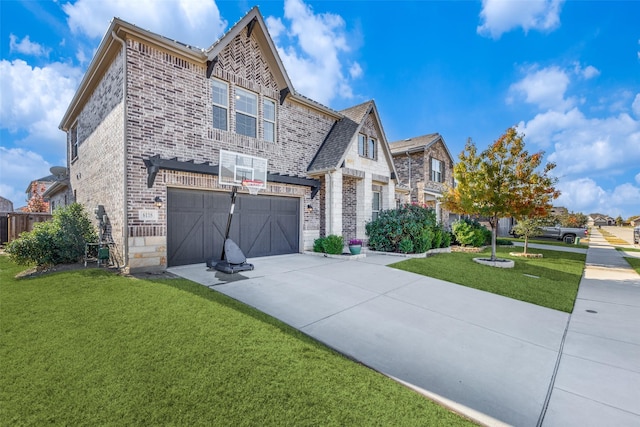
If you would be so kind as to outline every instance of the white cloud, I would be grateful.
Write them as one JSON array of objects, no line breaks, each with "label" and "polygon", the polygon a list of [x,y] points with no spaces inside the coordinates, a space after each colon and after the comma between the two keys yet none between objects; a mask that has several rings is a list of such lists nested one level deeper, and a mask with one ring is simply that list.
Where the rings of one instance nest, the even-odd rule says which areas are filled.
[{"label": "white cloud", "polygon": [[631,183],[625,183],[617,186],[612,190],[607,191],[590,178],[581,178],[574,180],[561,181],[557,187],[562,192],[555,204],[559,206],[565,206],[573,211],[587,214],[596,212],[606,214],[615,217],[620,215],[625,219],[640,212],[640,186],[635,186]]},{"label": "white cloud", "polygon": [[[353,97],[350,81],[344,74],[341,56],[350,51],[344,21],[339,15],[328,13],[316,14],[311,7],[300,0],[285,0],[285,19],[289,21],[288,29],[280,19],[266,18],[270,33],[278,47],[278,51],[297,91],[319,102],[326,104],[337,96],[348,98]],[[355,62],[348,71],[350,78],[360,77],[362,69]]]},{"label": "white cloud", "polygon": [[18,41],[16,36],[14,34],[10,34],[10,52],[16,52],[27,55],[38,56],[48,56],[51,50],[52,49],[46,49],[41,45],[37,43],[31,42],[30,38],[27,34],[22,40]]},{"label": "white cloud", "polygon": [[574,72],[586,80],[596,77],[600,75],[600,71],[596,68],[590,65],[584,68],[578,63],[576,62],[574,65]]},{"label": "white cloud", "polygon": [[189,0],[167,1],[145,0],[113,0],[107,1],[79,0],[74,3],[67,3],[63,5],[63,9],[68,16],[68,23],[72,33],[81,33],[93,38],[99,38],[103,36],[114,16],[118,17],[140,27],[173,39],[183,43],[187,43],[200,48],[206,48],[213,44],[226,28],[227,23],[221,16],[218,8],[214,0],[203,0],[193,1]]},{"label": "white cloud", "polygon": [[637,94],[636,94],[635,98],[632,104],[632,110],[634,115],[639,119],[640,119],[640,93],[639,93]]},{"label": "white cloud", "polygon": [[38,152],[45,154],[55,153],[63,157],[65,150],[65,135],[57,128],[76,89],[82,74],[81,70],[59,63],[52,63],[44,68],[32,67],[22,59],[11,62],[3,59],[0,63],[0,86],[2,94],[0,101],[0,127],[14,134],[24,131],[26,135],[17,143],[25,146],[37,148]]},{"label": "white cloud", "polygon": [[640,173],[639,173],[635,176],[635,180],[638,185],[640,185]]},{"label": "white cloud", "polygon": [[510,31],[516,28],[521,27],[526,34],[531,29],[545,32],[549,32],[559,27],[560,23],[559,13],[564,0],[532,0],[524,1],[502,0],[482,0],[483,6],[480,15],[482,24],[477,27],[478,34],[489,36],[495,39],[500,38],[502,34]]},{"label": "white cloud", "polygon": [[0,146],[0,169],[2,172],[0,183],[0,195],[10,200],[14,203],[14,210],[26,204],[26,196],[25,191],[30,181],[50,174],[49,168],[52,166],[43,159],[41,155],[34,152],[18,148],[12,148],[10,149]]},{"label": "white cloud", "polygon": [[565,71],[556,66],[541,69],[531,68],[528,73],[523,79],[516,83],[511,85],[507,102],[512,103],[519,96],[523,96],[527,103],[534,104],[542,109],[564,110],[572,106],[573,101],[569,99],[565,99],[565,94],[569,85],[570,81],[569,77]]},{"label": "white cloud", "polygon": [[548,158],[557,164],[555,175],[573,175],[589,172],[593,173],[607,171],[611,173],[621,172],[636,167],[640,162],[640,129],[640,121],[635,120],[628,115],[624,113],[602,119],[588,118],[576,108],[567,112],[549,111],[537,115],[530,121],[520,123],[519,130],[525,134],[528,141],[543,147],[552,147],[553,149]]}]

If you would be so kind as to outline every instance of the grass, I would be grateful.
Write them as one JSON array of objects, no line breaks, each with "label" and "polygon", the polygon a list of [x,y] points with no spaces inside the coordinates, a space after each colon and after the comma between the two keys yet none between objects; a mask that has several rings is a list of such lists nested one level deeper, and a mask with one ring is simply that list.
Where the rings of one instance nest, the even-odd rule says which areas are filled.
[{"label": "grass", "polygon": [[629,257],[625,257],[626,260],[635,271],[639,274],[640,274],[640,260],[639,258]]},{"label": "grass", "polygon": [[543,258],[529,258],[513,257],[508,254],[519,250],[500,246],[497,250],[499,257],[515,260],[515,267],[511,269],[503,269],[483,265],[473,262],[472,258],[490,256],[490,248],[485,249],[481,254],[454,252],[421,259],[416,258],[392,264],[392,267],[440,279],[542,306],[570,313],[573,308],[587,255],[574,253],[536,249],[532,252],[543,254]]},{"label": "grass", "polygon": [[619,251],[626,252],[640,252],[640,248],[635,248],[619,247],[614,248]]},{"label": "grass", "polygon": [[54,273],[31,278],[14,279],[21,269],[0,255],[0,292],[2,299],[0,318],[0,417],[3,425],[187,425],[254,426],[258,425],[299,426],[389,425],[400,426],[473,425],[469,421],[382,375],[340,355],[292,328],[260,312],[205,287],[183,279],[143,280],[120,276],[100,269],[85,269]]}]

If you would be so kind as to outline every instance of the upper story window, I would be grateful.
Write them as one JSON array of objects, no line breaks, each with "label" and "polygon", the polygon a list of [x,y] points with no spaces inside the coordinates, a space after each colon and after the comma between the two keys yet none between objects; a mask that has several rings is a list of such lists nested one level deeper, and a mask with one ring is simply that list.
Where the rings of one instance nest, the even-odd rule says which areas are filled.
[{"label": "upper story window", "polygon": [[365,156],[366,154],[366,136],[362,134],[358,134],[358,152],[360,156]]},{"label": "upper story window", "polygon": [[431,180],[435,182],[443,182],[443,162],[440,161],[436,159],[432,158],[431,161]]},{"label": "upper story window", "polygon": [[228,130],[228,85],[224,82],[214,79],[213,80],[213,127],[217,129]]},{"label": "upper story window", "polygon": [[236,101],[235,105],[236,109],[236,133],[256,138],[257,134],[257,95],[242,89],[236,88]]},{"label": "upper story window", "polygon": [[367,147],[367,151],[366,156],[371,159],[375,159],[376,157],[376,140],[372,138],[369,138]]},{"label": "upper story window", "polygon": [[78,157],[78,142],[77,125],[74,125],[70,130],[70,134],[71,156],[72,161]]},{"label": "upper story window", "polygon": [[263,134],[264,140],[271,142],[275,142],[276,116],[276,106],[275,101],[265,98],[263,101]]}]

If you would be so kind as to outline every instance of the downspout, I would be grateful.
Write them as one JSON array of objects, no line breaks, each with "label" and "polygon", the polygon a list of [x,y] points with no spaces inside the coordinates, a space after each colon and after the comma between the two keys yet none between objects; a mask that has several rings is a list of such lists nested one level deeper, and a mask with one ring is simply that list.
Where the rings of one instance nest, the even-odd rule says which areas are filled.
[{"label": "downspout", "polygon": [[333,231],[332,205],[333,199],[333,186],[331,173],[328,174],[329,180],[329,188],[327,193],[329,199],[327,204],[327,200],[325,203],[327,205],[328,217],[328,226],[326,231],[326,235],[331,235]]},{"label": "downspout", "polygon": [[128,185],[127,161],[128,149],[128,132],[127,119],[128,115],[127,104],[127,49],[125,40],[118,37],[114,31],[112,31],[112,37],[121,43],[123,50],[123,178],[123,202],[124,206],[123,231],[123,268],[127,269],[128,263],[128,191],[127,193]]},{"label": "downspout", "polygon": [[411,195],[412,191],[411,182],[412,175],[411,166],[411,158],[409,152],[410,151],[406,151],[406,154],[408,158],[408,177],[409,195],[409,203],[411,203]]}]

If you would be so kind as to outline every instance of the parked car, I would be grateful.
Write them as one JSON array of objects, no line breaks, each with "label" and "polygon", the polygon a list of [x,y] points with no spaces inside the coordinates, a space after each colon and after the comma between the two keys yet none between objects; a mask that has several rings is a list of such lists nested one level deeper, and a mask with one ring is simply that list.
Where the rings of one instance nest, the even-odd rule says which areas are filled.
[{"label": "parked car", "polygon": [[640,226],[636,226],[633,231],[633,238],[634,244],[640,244]]},{"label": "parked car", "polygon": [[[588,237],[588,228],[579,228],[563,227],[559,226],[545,227],[541,227],[543,234],[537,237],[547,238],[551,238],[564,241],[566,243],[573,244],[578,237],[583,238]],[[519,237],[512,229],[509,233],[515,237]]]}]

